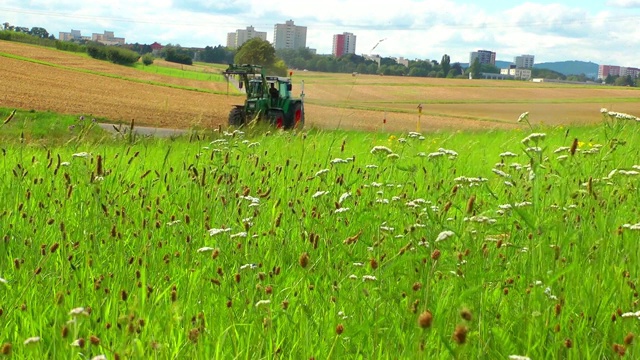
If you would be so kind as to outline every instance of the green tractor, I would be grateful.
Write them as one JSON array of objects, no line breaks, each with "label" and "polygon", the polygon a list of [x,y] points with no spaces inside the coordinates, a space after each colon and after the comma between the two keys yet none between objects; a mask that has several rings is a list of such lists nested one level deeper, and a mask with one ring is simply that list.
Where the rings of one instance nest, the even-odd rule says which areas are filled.
[{"label": "green tractor", "polygon": [[301,97],[296,99],[291,96],[292,85],[290,78],[274,76],[266,76],[262,66],[246,64],[242,65],[230,64],[225,73],[228,80],[233,74],[239,77],[238,89],[245,89],[246,99],[244,105],[235,105],[229,114],[228,120],[230,126],[241,126],[252,120],[265,120],[278,128],[289,129],[302,128],[304,124],[304,90],[302,90]]}]

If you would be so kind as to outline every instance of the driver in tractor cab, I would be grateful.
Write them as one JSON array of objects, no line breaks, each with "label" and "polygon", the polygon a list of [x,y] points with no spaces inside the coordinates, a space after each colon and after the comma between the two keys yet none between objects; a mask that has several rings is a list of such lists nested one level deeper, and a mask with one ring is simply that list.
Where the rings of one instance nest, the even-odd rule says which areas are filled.
[{"label": "driver in tractor cab", "polygon": [[278,103],[279,94],[279,90],[275,87],[275,83],[271,83],[270,90],[269,88],[269,93],[271,97],[272,106],[276,106]]}]

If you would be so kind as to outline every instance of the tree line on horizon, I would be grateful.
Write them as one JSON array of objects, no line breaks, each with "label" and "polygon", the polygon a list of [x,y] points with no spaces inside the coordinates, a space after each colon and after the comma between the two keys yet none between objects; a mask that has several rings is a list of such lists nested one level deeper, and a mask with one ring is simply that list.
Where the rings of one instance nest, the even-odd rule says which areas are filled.
[{"label": "tree line on horizon", "polygon": [[[482,73],[500,74],[500,69],[493,64],[480,64],[478,59],[465,68],[460,62],[451,63],[449,55],[444,54],[440,60],[409,60],[408,65],[399,64],[395,58],[383,57],[377,62],[357,54],[346,54],[340,57],[315,54],[308,48],[275,50],[269,41],[254,38],[241,45],[237,50],[220,45],[201,48],[189,48],[174,44],[166,44],[157,55],[167,61],[190,65],[195,61],[224,64],[235,63],[249,63],[264,66],[276,75],[286,75],[289,69],[294,69],[324,72],[442,78],[480,78]],[[32,28],[12,26],[6,21],[0,34],[0,40],[9,40],[27,42],[54,47],[63,50],[81,52],[87,51],[93,57],[110,60],[115,63],[126,64],[135,58],[130,54],[100,49],[100,44],[84,41],[61,41],[41,27]],[[572,75],[565,75],[549,69],[532,68],[532,77],[583,82],[597,80],[584,74]],[[153,63],[151,44],[134,43],[118,46],[141,55],[146,66]],[[605,84],[621,86],[639,86],[639,79],[634,79],[630,76],[609,76],[604,80]],[[102,54],[109,54],[121,55],[115,61],[107,58]],[[7,35],[8,32],[21,33],[18,37]]]}]

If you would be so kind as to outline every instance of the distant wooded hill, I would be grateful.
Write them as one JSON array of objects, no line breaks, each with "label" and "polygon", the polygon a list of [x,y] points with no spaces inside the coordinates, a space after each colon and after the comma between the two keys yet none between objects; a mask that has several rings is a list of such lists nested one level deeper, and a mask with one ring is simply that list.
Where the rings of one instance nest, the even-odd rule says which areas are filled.
[{"label": "distant wooded hill", "polygon": [[[588,77],[596,78],[598,74],[598,64],[591,62],[579,61],[576,60],[572,61],[549,62],[541,63],[536,63],[533,68],[540,69],[547,69],[562,74],[566,76],[571,75],[577,75],[584,74]],[[496,67],[501,68],[508,68],[514,62],[496,60]],[[466,64],[461,64],[464,68],[468,67],[468,63]]]}]

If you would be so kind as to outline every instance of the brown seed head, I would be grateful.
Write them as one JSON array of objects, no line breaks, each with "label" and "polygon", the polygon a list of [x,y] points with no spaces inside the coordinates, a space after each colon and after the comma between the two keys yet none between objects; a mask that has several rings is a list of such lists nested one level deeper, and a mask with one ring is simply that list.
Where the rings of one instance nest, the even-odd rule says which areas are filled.
[{"label": "brown seed head", "polygon": [[466,341],[466,337],[468,332],[468,328],[467,327],[462,325],[458,325],[455,330],[452,337],[455,342],[459,344],[464,344]]},{"label": "brown seed head", "polygon": [[466,209],[466,213],[469,214],[473,213],[475,200],[476,200],[476,196],[474,195],[473,195],[469,198]]},{"label": "brown seed head", "polygon": [[624,345],[618,344],[614,344],[613,347],[613,351],[619,355],[621,357],[625,355],[626,351],[626,349]]},{"label": "brown seed head", "polygon": [[471,321],[472,319],[472,315],[470,311],[470,310],[465,308],[465,309],[462,310],[460,314],[463,319],[467,321]]},{"label": "brown seed head", "polygon": [[564,342],[564,346],[567,348],[572,348],[573,344],[572,345],[572,340],[570,338],[566,338]]},{"label": "brown seed head", "polygon": [[11,354],[12,347],[11,343],[4,343],[0,349],[0,354],[4,355],[8,355],[7,356]]},{"label": "brown seed head", "polygon": [[378,268],[378,261],[376,259],[372,258],[370,260],[370,267],[374,270]]},{"label": "brown seed head", "polygon": [[89,339],[92,345],[96,345],[96,346],[100,344],[100,340],[97,336],[93,335],[91,335]]},{"label": "brown seed head", "polygon": [[418,323],[421,328],[427,328],[431,327],[433,318],[432,314],[428,309],[420,314],[418,319]]},{"label": "brown seed head", "polygon": [[344,329],[344,328],[343,324],[338,324],[336,327],[336,333],[337,335],[341,335],[343,333]]},{"label": "brown seed head", "polygon": [[415,282],[412,287],[413,290],[416,291],[420,290],[422,286],[423,285],[419,282]]},{"label": "brown seed head", "polygon": [[302,268],[306,268],[309,262],[309,255],[307,252],[303,252],[305,253],[302,253],[299,259],[299,263]]},{"label": "brown seed head", "polygon": [[576,149],[577,151],[578,143],[578,139],[576,138],[574,138],[573,142],[570,148],[570,153],[572,156],[575,155]]},{"label": "brown seed head", "polygon": [[624,344],[627,345],[631,345],[633,343],[634,335],[633,333],[629,332],[624,338]]},{"label": "brown seed head", "polygon": [[431,257],[431,259],[435,261],[439,259],[441,255],[441,254],[440,250],[436,249],[432,252]]}]

